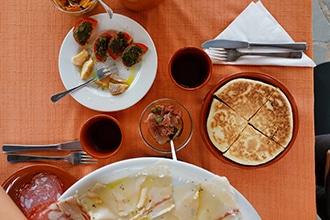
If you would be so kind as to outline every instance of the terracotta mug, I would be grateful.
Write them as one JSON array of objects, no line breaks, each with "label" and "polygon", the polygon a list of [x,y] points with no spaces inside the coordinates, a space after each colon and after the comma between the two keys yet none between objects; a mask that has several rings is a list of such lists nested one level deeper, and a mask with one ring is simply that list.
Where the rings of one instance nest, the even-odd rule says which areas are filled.
[{"label": "terracotta mug", "polygon": [[176,51],[172,56],[170,60],[168,65],[168,69],[170,77],[175,84],[179,87],[186,90],[195,90],[200,88],[207,84],[207,83],[211,77],[212,71],[212,62],[210,58],[206,52],[202,49],[197,47],[185,47]]},{"label": "terracotta mug", "polygon": [[83,149],[90,155],[96,158],[101,159],[110,157],[116,153],[121,147],[123,142],[123,130],[121,125],[117,119],[109,115],[103,114],[99,114],[90,118],[82,125],[80,133],[80,139]]}]

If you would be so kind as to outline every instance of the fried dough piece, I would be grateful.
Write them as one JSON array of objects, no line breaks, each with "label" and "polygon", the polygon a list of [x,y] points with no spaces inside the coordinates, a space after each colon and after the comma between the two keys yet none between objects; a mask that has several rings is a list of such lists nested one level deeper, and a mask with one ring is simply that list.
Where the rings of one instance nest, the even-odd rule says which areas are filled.
[{"label": "fried dough piece", "polygon": [[256,165],[260,165],[269,162],[282,152],[284,148],[274,141],[262,134],[251,126],[249,124],[240,135],[238,139],[232,145],[223,155],[227,158],[231,160],[240,164],[252,166]]},{"label": "fried dough piece", "polygon": [[88,78],[90,76],[93,69],[94,63],[93,59],[89,58],[82,66],[80,74],[82,80],[84,80]]},{"label": "fried dough piece", "polygon": [[118,95],[124,92],[128,87],[128,85],[127,84],[119,83],[115,83],[109,82],[109,90],[112,95]]},{"label": "fried dough piece", "polygon": [[292,138],[293,130],[293,115],[291,105],[288,99],[284,93],[278,88],[270,97],[268,101],[264,104],[250,121],[253,126],[264,134],[278,143],[283,147],[287,147],[290,142]]},{"label": "fried dough piece", "polygon": [[239,114],[247,120],[249,120],[257,111],[268,99],[268,98],[277,88],[268,84],[259,81],[245,78],[238,78],[232,80],[228,82],[214,93],[217,97],[229,106]]},{"label": "fried dough piece", "polygon": [[213,145],[217,147],[221,152],[225,152],[234,142],[245,127],[247,126],[248,122],[238,114],[222,102],[214,98],[212,101],[209,113],[207,120],[207,129],[208,135]]},{"label": "fried dough piece", "polygon": [[72,58],[71,60],[74,65],[78,66],[82,66],[90,57],[90,55],[86,49],[83,49],[82,51],[73,57]]}]

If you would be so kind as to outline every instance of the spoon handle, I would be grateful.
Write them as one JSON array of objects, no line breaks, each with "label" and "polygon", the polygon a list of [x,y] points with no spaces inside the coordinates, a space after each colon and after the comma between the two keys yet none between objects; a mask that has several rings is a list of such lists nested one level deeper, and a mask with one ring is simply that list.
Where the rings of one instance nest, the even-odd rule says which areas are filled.
[{"label": "spoon handle", "polygon": [[57,94],[55,94],[52,96],[51,97],[51,101],[55,103],[56,102],[68,94],[81,88],[85,86],[96,79],[93,78],[84,83],[72,88]]},{"label": "spoon handle", "polygon": [[174,143],[173,139],[170,139],[170,143],[172,156],[173,161],[177,161],[176,150],[175,151]]},{"label": "spoon handle", "polygon": [[113,16],[113,11],[108,5],[103,2],[103,0],[98,0],[98,1],[103,7],[108,14],[110,18],[111,20]]}]

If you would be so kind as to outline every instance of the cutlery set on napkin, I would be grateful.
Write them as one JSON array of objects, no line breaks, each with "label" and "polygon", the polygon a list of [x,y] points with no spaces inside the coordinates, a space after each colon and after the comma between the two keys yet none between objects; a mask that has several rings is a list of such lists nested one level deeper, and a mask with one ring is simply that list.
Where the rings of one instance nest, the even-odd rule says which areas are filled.
[{"label": "cutlery set on napkin", "polygon": [[266,65],[289,66],[303,66],[314,67],[315,64],[303,51],[307,49],[307,44],[304,42],[295,42],[290,36],[263,5],[260,0],[256,3],[252,2],[249,5],[226,29],[213,39],[205,42],[202,45],[214,64],[248,65]]},{"label": "cutlery set on napkin", "polygon": [[[79,164],[93,164],[97,163],[97,160],[87,154],[86,152],[82,151],[82,147],[79,139],[74,141],[47,145],[29,145],[7,144],[3,144],[2,149],[3,153],[7,153],[7,162],[22,162],[31,161],[52,160],[61,160],[66,161],[74,165]],[[48,151],[55,150],[72,151],[69,155],[63,156],[42,156],[26,154],[15,154],[21,152],[36,151],[44,150]]]}]

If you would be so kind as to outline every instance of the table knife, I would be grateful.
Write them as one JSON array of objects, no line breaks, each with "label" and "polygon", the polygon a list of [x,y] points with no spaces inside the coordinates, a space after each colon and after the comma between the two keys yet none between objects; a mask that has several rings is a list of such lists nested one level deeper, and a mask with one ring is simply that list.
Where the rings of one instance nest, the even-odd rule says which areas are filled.
[{"label": "table knife", "polygon": [[82,150],[82,147],[79,140],[75,140],[75,141],[66,142],[62,143],[46,145],[29,145],[9,144],[4,144],[2,147],[2,151],[5,153],[9,153],[26,151],[41,150]]},{"label": "table knife", "polygon": [[307,43],[305,42],[285,43],[251,43],[244,41],[240,41],[221,39],[213,39],[215,40],[210,40],[206,41],[202,44],[202,48],[246,48],[259,46],[260,47],[273,47],[290,49],[297,50],[306,50],[307,48]]}]

